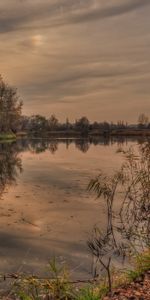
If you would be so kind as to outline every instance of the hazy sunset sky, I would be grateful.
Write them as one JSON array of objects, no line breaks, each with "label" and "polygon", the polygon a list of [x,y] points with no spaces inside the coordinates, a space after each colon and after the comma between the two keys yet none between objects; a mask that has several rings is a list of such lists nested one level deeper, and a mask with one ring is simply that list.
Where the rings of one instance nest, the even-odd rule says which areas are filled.
[{"label": "hazy sunset sky", "polygon": [[121,119],[134,123],[141,112],[150,114],[150,0],[4,0],[0,0],[0,72],[5,80],[18,88],[19,93],[24,102],[23,114],[42,114],[48,116],[55,113],[58,118],[64,121],[67,116],[72,120],[86,114],[90,120],[104,120],[115,121]]}]

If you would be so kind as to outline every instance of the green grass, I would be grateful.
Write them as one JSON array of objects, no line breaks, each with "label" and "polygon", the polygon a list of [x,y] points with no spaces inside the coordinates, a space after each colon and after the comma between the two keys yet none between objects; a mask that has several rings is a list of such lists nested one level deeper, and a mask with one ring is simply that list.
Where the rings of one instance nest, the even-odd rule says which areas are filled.
[{"label": "green grass", "polygon": [[98,289],[91,288],[91,286],[87,287],[86,287],[80,290],[80,292],[76,295],[75,300],[98,300],[102,299],[100,297],[100,293]]},{"label": "green grass", "polygon": [[[35,277],[31,276],[27,278],[25,277],[17,280],[13,287],[13,295],[16,295],[16,299],[21,300],[42,300],[44,295],[48,297],[44,299],[58,300],[102,300],[109,292],[108,284],[106,278],[104,278],[99,281],[91,283],[87,286],[77,287],[71,283],[65,268],[58,266],[55,259],[54,259],[49,263],[50,279],[45,279],[41,280]],[[121,286],[126,286],[138,278],[142,275],[148,270],[150,270],[150,249],[145,252],[141,254],[136,255],[133,260],[134,264],[133,270],[129,270],[124,272],[114,272],[112,276],[112,288],[118,288]]]},{"label": "green grass", "polygon": [[131,282],[135,280],[139,277],[145,272],[148,270],[150,270],[150,250],[147,251],[142,254],[138,254],[135,258],[134,263],[134,268],[133,270],[129,270],[126,272],[127,278]]}]

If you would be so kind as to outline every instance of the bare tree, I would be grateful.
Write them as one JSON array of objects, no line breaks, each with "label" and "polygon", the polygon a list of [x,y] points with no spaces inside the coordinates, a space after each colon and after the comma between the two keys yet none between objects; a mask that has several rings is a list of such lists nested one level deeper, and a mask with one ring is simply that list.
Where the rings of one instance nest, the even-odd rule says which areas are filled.
[{"label": "bare tree", "polygon": [[139,128],[143,128],[147,127],[149,123],[149,119],[148,116],[143,113],[141,115],[140,113],[138,120],[138,124]]}]

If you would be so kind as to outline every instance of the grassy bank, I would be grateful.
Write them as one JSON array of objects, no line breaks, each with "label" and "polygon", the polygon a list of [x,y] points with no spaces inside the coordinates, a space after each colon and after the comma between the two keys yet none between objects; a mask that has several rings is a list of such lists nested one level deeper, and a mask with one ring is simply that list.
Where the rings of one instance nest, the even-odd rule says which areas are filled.
[{"label": "grassy bank", "polygon": [[0,140],[4,141],[7,140],[15,140],[16,139],[16,135],[13,133],[0,133]]},{"label": "grassy bank", "polygon": [[15,275],[13,274],[15,281],[12,286],[11,291],[9,294],[9,299],[5,296],[0,299],[4,300],[8,299],[27,300],[53,300],[57,299],[68,300],[101,300],[112,295],[117,288],[122,288],[126,290],[130,284],[142,276],[148,271],[150,270],[150,249],[141,255],[137,255],[134,259],[134,269],[118,273],[118,271],[113,271],[111,275],[112,285],[112,289],[110,292],[107,278],[94,279],[88,282],[71,282],[66,269],[58,266],[57,265],[55,260],[51,261],[49,266],[50,270],[50,279],[40,279],[34,276],[30,276],[28,277]]}]

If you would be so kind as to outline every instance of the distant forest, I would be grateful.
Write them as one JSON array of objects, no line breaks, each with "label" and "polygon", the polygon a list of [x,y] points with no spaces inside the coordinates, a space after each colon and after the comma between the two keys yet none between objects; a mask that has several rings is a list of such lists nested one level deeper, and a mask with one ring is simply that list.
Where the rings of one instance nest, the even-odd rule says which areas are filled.
[{"label": "distant forest", "polygon": [[68,118],[67,118],[65,122],[59,122],[55,115],[52,115],[48,118],[45,117],[40,115],[35,115],[30,117],[24,116],[21,117],[19,126],[19,130],[23,131],[34,132],[42,132],[46,131],[51,132],[56,132],[65,131],[67,132],[72,131],[79,132],[83,134],[87,134],[92,131],[96,133],[97,132],[109,133],[110,131],[115,130],[125,130],[130,129],[135,130],[150,129],[150,124],[148,120],[148,117],[143,114],[139,115],[139,120],[137,124],[130,125],[123,121],[119,121],[116,123],[110,122],[110,123],[106,121],[100,122],[94,121],[96,122],[91,123],[86,116],[84,116],[79,119],[75,120],[75,122],[70,122]]},{"label": "distant forest", "polygon": [[17,94],[17,89],[5,83],[2,77],[0,77],[0,133],[11,133],[11,132],[15,134],[19,132],[26,133],[32,135],[41,135],[41,137],[46,133],[53,133],[57,135],[59,133],[78,135],[99,134],[109,134],[114,133],[114,135],[116,131],[121,131],[121,133],[129,131],[145,130],[150,131],[150,122],[148,117],[144,114],[140,114],[137,123],[132,125],[122,120],[121,120],[116,123],[104,121],[102,122],[100,121],[90,122],[86,116],[84,116],[71,123],[67,117],[65,122],[60,122],[54,114],[47,118],[41,115],[26,116],[22,115],[22,109],[23,103]]}]

